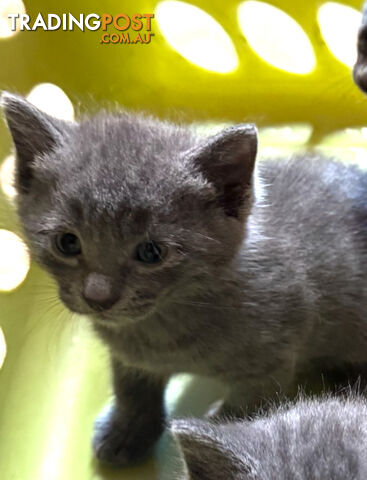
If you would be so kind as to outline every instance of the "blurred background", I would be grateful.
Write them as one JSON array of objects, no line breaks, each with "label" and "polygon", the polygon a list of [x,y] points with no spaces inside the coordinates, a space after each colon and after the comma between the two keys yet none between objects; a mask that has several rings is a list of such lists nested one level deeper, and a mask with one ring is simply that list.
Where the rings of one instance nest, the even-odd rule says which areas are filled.
[{"label": "blurred background", "polygon": [[[191,122],[205,134],[233,122],[254,122],[260,127],[260,156],[271,156],[309,149],[337,156],[343,160],[367,165],[366,99],[353,83],[351,70],[356,58],[356,36],[361,17],[361,0],[351,0],[343,2],[275,0],[266,2],[233,0],[153,1],[146,0],[64,1],[53,4],[44,0],[0,0],[0,89],[20,93],[40,108],[55,116],[69,120],[99,107],[117,104],[124,108],[140,110],[180,122]],[[152,459],[143,466],[118,472],[102,468],[93,461],[90,445],[93,418],[110,397],[107,357],[103,348],[90,332],[86,320],[69,314],[60,304],[52,281],[29,260],[14,213],[15,192],[12,183],[14,160],[9,136],[4,123],[0,122],[0,363],[0,478],[20,480],[172,479],[179,468],[172,444],[165,435]],[[37,15],[72,13],[78,19],[80,14],[152,14],[150,43],[125,44],[101,43],[103,30],[11,31],[8,13],[27,13],[32,27]],[[221,393],[221,389],[205,381],[199,385],[188,376],[179,376],[172,381],[167,394],[168,410],[172,415],[199,414]],[[117,33],[110,25],[108,33]],[[132,38],[137,33],[129,30]]]}]

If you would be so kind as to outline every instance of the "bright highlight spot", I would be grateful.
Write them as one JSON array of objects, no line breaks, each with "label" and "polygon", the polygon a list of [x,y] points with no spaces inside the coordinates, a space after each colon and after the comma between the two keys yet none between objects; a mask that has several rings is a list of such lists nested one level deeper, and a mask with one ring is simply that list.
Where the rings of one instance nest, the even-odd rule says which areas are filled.
[{"label": "bright highlight spot", "polygon": [[364,127],[360,128],[349,128],[339,131],[334,132],[323,138],[321,143],[317,145],[317,150],[325,155],[334,157],[349,163],[357,163],[361,169],[367,170],[367,152],[365,147],[367,136],[367,129]]},{"label": "bright highlight spot", "polygon": [[6,351],[7,351],[6,347],[6,343],[4,335],[2,330],[0,326],[0,370],[3,365],[6,355]]},{"label": "bright highlight spot", "polygon": [[167,386],[165,395],[168,413],[172,414],[176,405],[183,394],[192,380],[192,376],[188,374],[177,374],[171,378]]},{"label": "bright highlight spot", "polygon": [[327,45],[331,52],[339,61],[352,68],[357,58],[357,34],[362,18],[362,14],[354,8],[334,2],[327,2],[320,7],[318,11],[318,21],[322,35]]},{"label": "bright highlight spot", "polygon": [[44,112],[54,117],[64,120],[72,121],[74,118],[74,108],[69,98],[60,87],[50,83],[43,83],[35,86],[28,95],[27,98],[31,103]]},{"label": "bright highlight spot", "polygon": [[2,164],[0,168],[0,181],[1,187],[3,191],[8,198],[13,199],[16,195],[16,191],[14,187],[15,163],[15,156],[11,155],[6,157]]},{"label": "bright highlight spot", "polygon": [[11,21],[8,17],[8,14],[19,13],[17,14],[22,14],[26,13],[24,3],[20,0],[0,0],[0,38],[8,38],[13,36],[18,32],[11,30]]},{"label": "bright highlight spot", "polygon": [[361,128],[348,128],[338,131],[332,133],[323,138],[322,144],[327,145],[341,147],[348,147],[352,146],[365,147],[367,138],[367,128],[363,127]]},{"label": "bright highlight spot", "polygon": [[0,230],[0,291],[11,291],[20,285],[24,280],[29,270],[30,264],[29,254],[22,240],[15,234],[7,230]]},{"label": "bright highlight spot", "polygon": [[157,5],[156,12],[157,21],[162,32],[169,44],[180,54],[186,59],[198,66],[211,71],[221,73],[229,73],[235,70],[238,65],[238,57],[232,42],[229,36],[225,31],[220,24],[204,11],[197,7],[181,1],[165,1]]},{"label": "bright highlight spot", "polygon": [[238,11],[238,18],[240,27],[248,42],[255,52],[268,63],[277,68],[291,73],[302,74],[310,73],[315,68],[315,58],[312,46],[308,37],[298,23],[292,18],[281,10],[273,6],[263,2],[255,1],[246,1],[239,6]]},{"label": "bright highlight spot", "polygon": [[293,125],[277,127],[267,127],[259,129],[259,137],[261,145],[272,146],[284,145],[291,146],[299,146],[307,144],[310,139],[313,132],[313,127],[309,124],[293,124]]}]

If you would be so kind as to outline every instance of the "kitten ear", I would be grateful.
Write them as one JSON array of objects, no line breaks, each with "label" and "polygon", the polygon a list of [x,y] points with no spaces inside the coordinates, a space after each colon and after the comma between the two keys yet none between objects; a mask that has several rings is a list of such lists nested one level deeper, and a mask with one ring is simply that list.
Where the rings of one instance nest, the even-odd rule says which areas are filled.
[{"label": "kitten ear", "polygon": [[367,93],[367,2],[365,2],[363,8],[362,22],[359,29],[358,33],[357,52],[358,54],[356,63],[353,70],[353,77],[355,82],[364,93]]},{"label": "kitten ear", "polygon": [[16,151],[17,160],[16,165],[16,188],[24,193],[28,192],[32,176],[32,167],[35,157],[46,153],[54,149],[56,145],[60,143],[67,130],[71,128],[72,123],[64,121],[54,118],[38,109],[22,97],[5,92],[1,94],[1,103],[9,129],[11,133]]},{"label": "kitten ear", "polygon": [[220,431],[220,427],[202,420],[186,419],[173,420],[171,424],[171,430],[181,450],[189,476],[190,480],[233,480],[239,478],[251,480],[253,477],[253,469],[250,461],[245,463],[242,458],[235,453],[233,447],[224,434]]},{"label": "kitten ear", "polygon": [[239,218],[247,200],[250,201],[252,190],[251,186],[253,173],[257,151],[257,131],[254,125],[250,124],[245,124],[232,127],[224,130],[218,134],[207,139],[204,144],[195,149],[190,153],[195,163],[203,174],[215,187],[218,193],[219,199],[227,215]]}]

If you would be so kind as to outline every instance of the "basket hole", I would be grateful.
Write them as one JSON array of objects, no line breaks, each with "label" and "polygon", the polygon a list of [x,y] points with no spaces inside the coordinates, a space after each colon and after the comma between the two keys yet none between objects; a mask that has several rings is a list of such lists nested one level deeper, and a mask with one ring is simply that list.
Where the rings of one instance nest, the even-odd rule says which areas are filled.
[{"label": "basket hole", "polygon": [[197,7],[181,1],[165,1],[158,4],[156,10],[156,16],[158,24],[164,36],[171,47],[187,60],[194,64],[207,70],[219,73],[229,73],[234,71],[238,65],[238,59],[236,51],[229,36],[223,28],[216,20],[203,10]]},{"label": "basket hole", "polygon": [[261,58],[269,64],[277,68],[291,73],[300,74],[308,74],[315,68],[315,57],[311,43],[308,37],[299,24],[291,17],[280,9],[266,3],[257,1],[246,1],[241,4],[238,9],[238,19],[240,27],[250,46]]},{"label": "basket hole", "polygon": [[356,61],[357,57],[357,35],[362,18],[362,14],[354,8],[335,2],[327,2],[319,8],[317,17],[323,39],[334,57],[347,66],[352,68]]}]

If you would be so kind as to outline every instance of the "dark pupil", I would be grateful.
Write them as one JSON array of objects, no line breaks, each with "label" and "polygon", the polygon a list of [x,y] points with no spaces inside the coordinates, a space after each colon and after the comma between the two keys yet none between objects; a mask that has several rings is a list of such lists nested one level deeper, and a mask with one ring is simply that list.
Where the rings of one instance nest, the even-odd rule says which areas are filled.
[{"label": "dark pupil", "polygon": [[74,234],[66,233],[68,234],[63,234],[59,239],[58,244],[59,250],[63,253],[67,255],[76,255],[80,253],[81,252],[81,248],[79,240]]},{"label": "dark pupil", "polygon": [[138,246],[137,253],[137,257],[139,261],[146,263],[156,263],[160,261],[161,259],[161,248],[156,243],[152,242],[146,242],[148,243],[143,243]]}]

